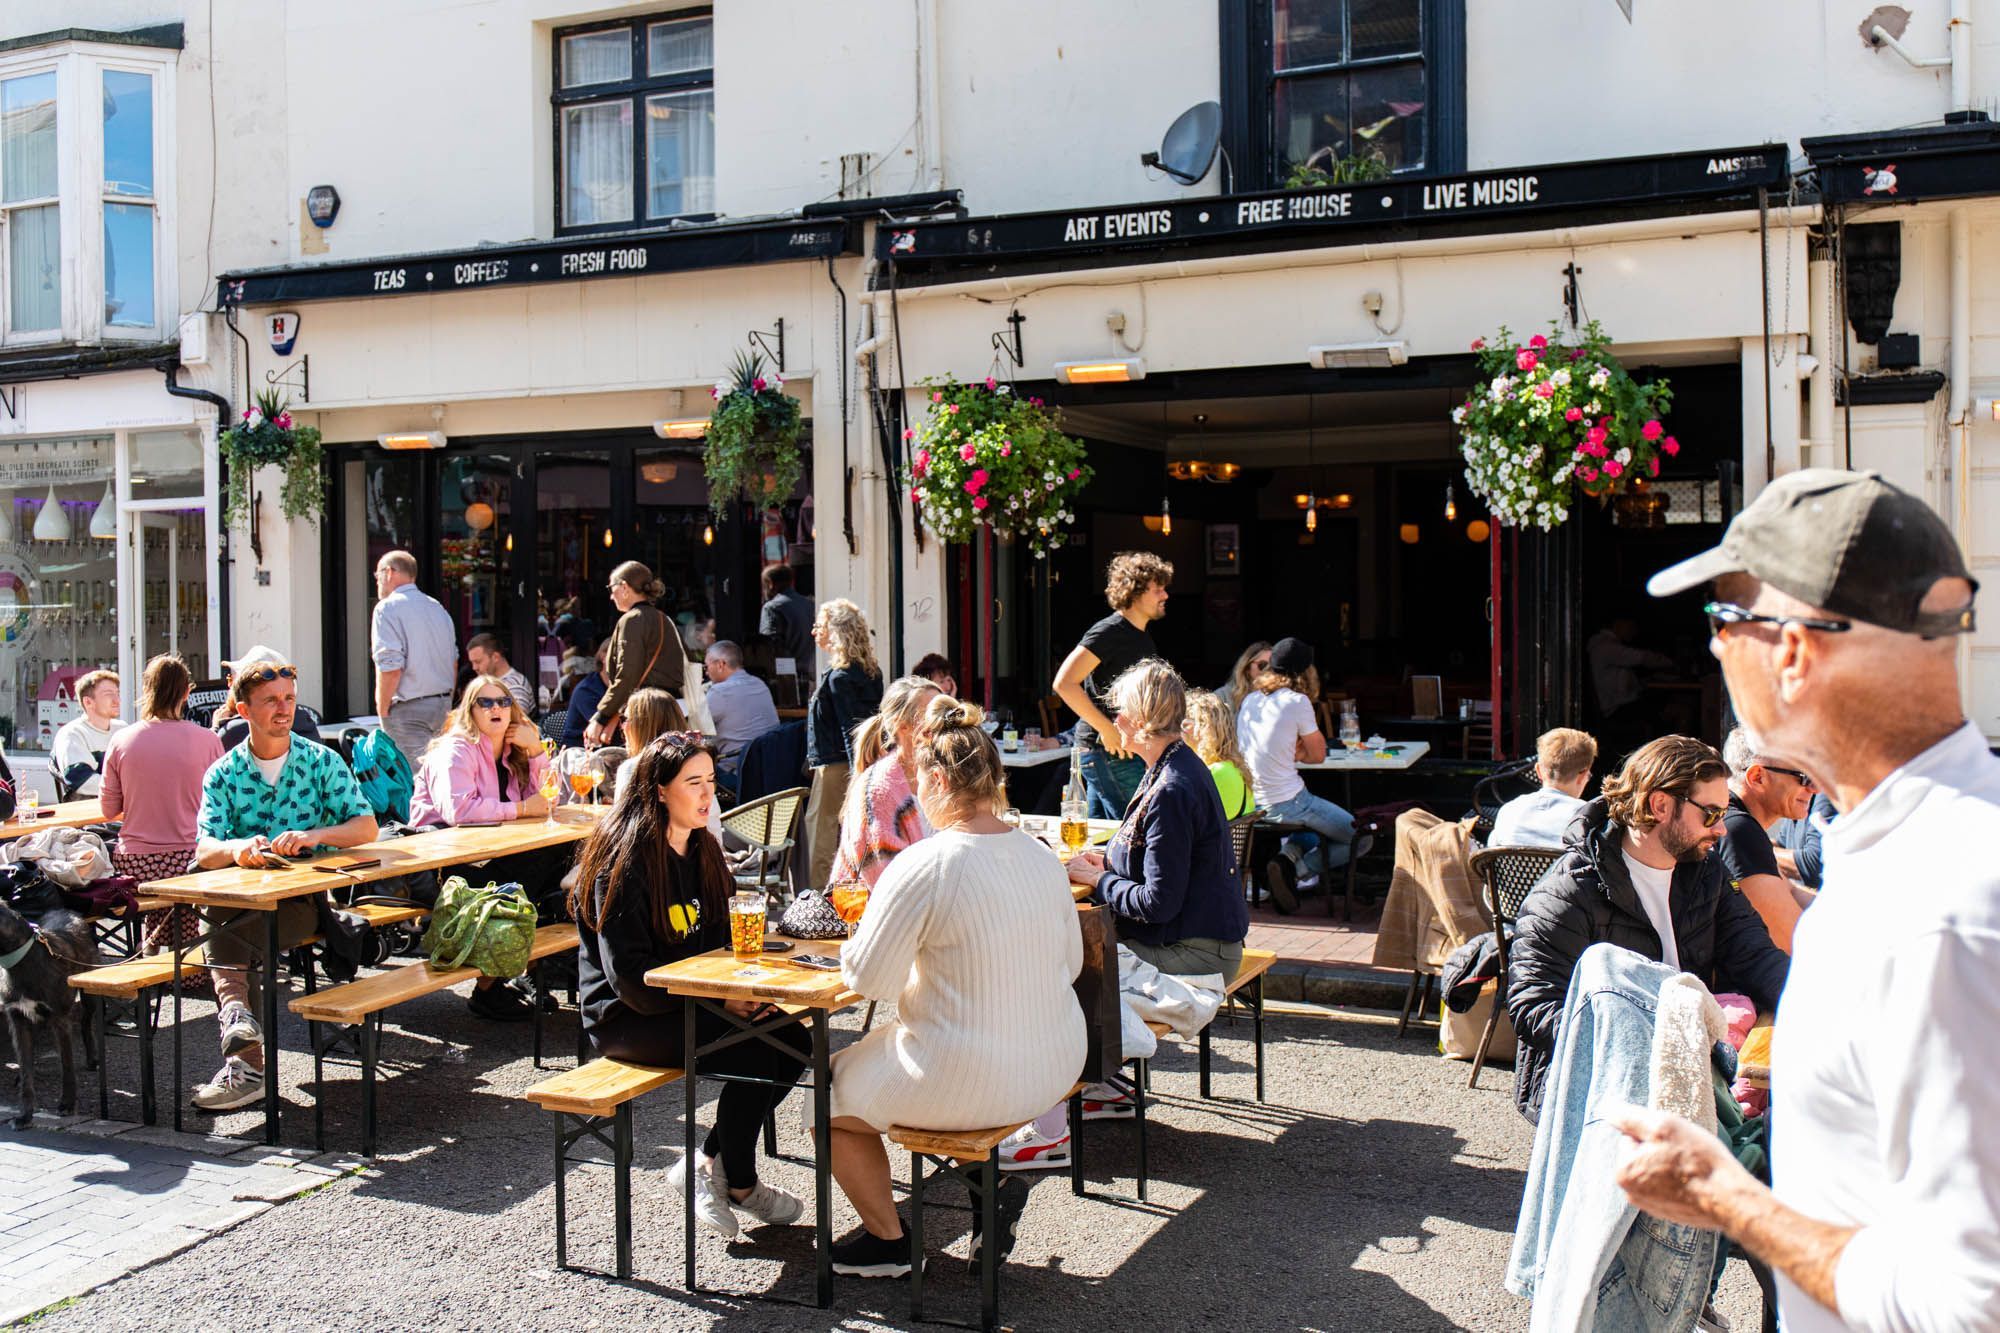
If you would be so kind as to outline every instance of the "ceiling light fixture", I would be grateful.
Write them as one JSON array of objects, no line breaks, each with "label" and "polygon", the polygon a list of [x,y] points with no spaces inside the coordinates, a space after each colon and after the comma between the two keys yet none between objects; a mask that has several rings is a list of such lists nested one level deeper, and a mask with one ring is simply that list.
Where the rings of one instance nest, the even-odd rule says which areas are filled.
[{"label": "ceiling light fixture", "polygon": [[1133,357],[1118,359],[1105,359],[1056,363],[1054,370],[1059,381],[1068,384],[1131,382],[1145,379],[1144,359]]},{"label": "ceiling light fixture", "polygon": [[116,511],[112,480],[107,480],[103,497],[95,508],[89,526],[90,535],[94,538],[107,540],[116,537]]}]

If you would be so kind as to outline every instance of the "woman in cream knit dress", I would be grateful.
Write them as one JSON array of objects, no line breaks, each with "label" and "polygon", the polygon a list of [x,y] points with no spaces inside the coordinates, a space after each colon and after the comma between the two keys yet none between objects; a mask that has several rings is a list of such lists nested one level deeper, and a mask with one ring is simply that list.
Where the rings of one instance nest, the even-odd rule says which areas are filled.
[{"label": "woman in cream knit dress", "polygon": [[1086,1059],[1086,1025],[1072,986],[1083,963],[1081,931],[1063,867],[1046,848],[996,818],[1003,769],[973,705],[941,697],[931,703],[916,737],[917,792],[937,832],[898,854],[875,886],[860,927],[841,952],[846,984],[868,998],[897,1001],[897,1018],[834,1057],[832,1086],[832,1170],[863,1221],[863,1230],[833,1247],[834,1270],[871,1276],[899,1275],[909,1267],[908,1245],[891,1195],[889,1165],[879,1132],[893,1125],[947,1130],[970,1129],[1030,1120],[1069,1093]]}]

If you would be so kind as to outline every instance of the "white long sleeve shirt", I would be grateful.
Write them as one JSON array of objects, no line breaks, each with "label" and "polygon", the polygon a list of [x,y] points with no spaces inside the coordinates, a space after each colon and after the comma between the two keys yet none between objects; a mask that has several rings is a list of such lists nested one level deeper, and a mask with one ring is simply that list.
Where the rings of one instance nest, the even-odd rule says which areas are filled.
[{"label": "white long sleeve shirt", "polygon": [[1859,1330],[2000,1329],[2000,1063],[1993,1052],[2000,1048],[2000,763],[1970,723],[1892,774],[1825,830],[1825,887],[1799,924],[1792,966],[1777,1018],[1773,1047],[1773,1179],[1779,1199],[1812,1219],[1859,1228],[1836,1268],[1837,1317],[1779,1275],[1782,1314],[1789,1333]]}]

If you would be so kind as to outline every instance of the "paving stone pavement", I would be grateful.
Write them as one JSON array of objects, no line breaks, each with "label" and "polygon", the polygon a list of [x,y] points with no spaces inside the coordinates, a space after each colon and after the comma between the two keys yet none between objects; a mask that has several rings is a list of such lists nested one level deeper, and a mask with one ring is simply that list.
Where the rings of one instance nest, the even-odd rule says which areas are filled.
[{"label": "paving stone pavement", "polygon": [[114,1121],[40,1115],[32,1129],[0,1136],[0,1328],[180,1253],[277,1205],[359,1168],[358,1162],[344,1154],[268,1148],[253,1140],[184,1133]]}]

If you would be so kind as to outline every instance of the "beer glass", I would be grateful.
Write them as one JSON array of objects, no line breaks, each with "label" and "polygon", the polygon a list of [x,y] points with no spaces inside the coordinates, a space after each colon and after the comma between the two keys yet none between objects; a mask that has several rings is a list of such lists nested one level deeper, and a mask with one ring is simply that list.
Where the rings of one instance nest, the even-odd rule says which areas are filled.
[{"label": "beer glass", "polygon": [[767,899],[763,892],[746,891],[733,894],[729,901],[729,917],[732,952],[738,962],[747,962],[761,957],[764,943]]}]

